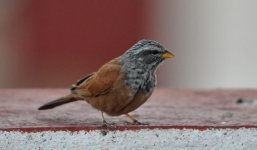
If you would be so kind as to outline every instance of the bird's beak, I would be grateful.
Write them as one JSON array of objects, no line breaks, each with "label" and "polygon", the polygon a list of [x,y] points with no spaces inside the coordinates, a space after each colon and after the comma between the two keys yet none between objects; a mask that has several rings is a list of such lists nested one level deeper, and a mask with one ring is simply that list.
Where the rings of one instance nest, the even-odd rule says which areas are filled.
[{"label": "bird's beak", "polygon": [[164,59],[171,58],[175,56],[175,55],[168,51],[166,51],[162,56]]}]

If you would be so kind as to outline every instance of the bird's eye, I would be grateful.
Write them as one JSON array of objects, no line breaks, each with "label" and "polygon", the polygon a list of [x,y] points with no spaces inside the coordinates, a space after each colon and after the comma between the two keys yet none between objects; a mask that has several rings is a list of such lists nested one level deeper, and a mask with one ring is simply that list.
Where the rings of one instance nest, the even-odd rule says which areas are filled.
[{"label": "bird's eye", "polygon": [[152,53],[151,54],[155,55],[159,53],[159,51],[155,50],[150,52]]}]

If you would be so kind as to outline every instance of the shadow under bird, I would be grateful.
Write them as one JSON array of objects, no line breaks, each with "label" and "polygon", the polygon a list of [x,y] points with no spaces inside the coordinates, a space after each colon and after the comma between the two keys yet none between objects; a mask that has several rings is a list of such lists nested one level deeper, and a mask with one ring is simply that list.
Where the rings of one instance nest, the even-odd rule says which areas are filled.
[{"label": "shadow under bird", "polygon": [[58,106],[68,103],[80,100],[84,100],[96,109],[101,111],[102,115],[103,123],[107,126],[107,122],[105,121],[103,113],[113,116],[125,115],[135,124],[142,124],[132,116],[128,114],[133,111],[143,104],[151,95],[156,85],[156,76],[155,72],[158,65],[165,59],[174,57],[174,55],[163,47],[161,44],[153,40],[140,40],[123,54],[120,56],[111,60],[99,68],[99,70],[90,74],[86,76],[80,80],[78,80],[76,84],[72,85],[70,94],[53,101],[47,103],[38,108],[40,110],[51,109]]}]

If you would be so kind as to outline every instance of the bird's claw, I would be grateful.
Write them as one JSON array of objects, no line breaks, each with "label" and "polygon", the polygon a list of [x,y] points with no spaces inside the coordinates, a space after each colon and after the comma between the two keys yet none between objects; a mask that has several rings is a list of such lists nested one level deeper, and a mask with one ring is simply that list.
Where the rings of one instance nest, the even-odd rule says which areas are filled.
[{"label": "bird's claw", "polygon": [[134,120],[132,124],[135,125],[149,125],[149,123],[143,123],[136,120]]},{"label": "bird's claw", "polygon": [[117,127],[118,126],[114,123],[108,123],[108,122],[104,120],[102,126],[102,128],[107,128],[116,129]]},{"label": "bird's claw", "polygon": [[144,125],[142,123],[137,120],[133,120],[133,123],[131,124],[136,125]]}]

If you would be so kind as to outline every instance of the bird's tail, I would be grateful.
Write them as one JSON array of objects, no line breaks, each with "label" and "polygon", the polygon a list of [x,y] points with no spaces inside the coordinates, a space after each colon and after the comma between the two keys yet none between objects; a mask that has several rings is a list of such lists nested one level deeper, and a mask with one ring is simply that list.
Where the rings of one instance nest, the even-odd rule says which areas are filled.
[{"label": "bird's tail", "polygon": [[52,109],[52,108],[68,103],[80,100],[82,100],[84,99],[78,96],[73,94],[70,94],[68,95],[55,100],[49,102],[39,107],[38,110]]}]

